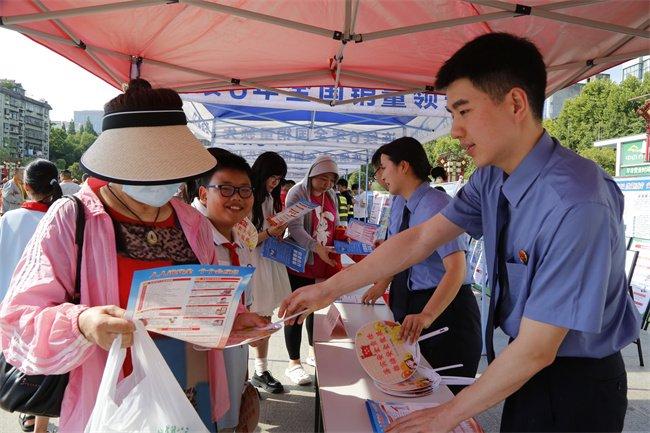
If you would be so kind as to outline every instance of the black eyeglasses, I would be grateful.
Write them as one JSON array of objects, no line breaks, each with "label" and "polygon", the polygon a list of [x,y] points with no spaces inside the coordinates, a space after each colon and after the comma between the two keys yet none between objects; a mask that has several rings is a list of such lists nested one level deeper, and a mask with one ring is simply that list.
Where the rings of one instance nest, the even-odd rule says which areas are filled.
[{"label": "black eyeglasses", "polygon": [[237,193],[238,193],[240,197],[244,199],[248,198],[252,196],[254,190],[252,186],[247,186],[235,187],[231,185],[207,185],[206,188],[217,188],[223,197],[230,197]]}]

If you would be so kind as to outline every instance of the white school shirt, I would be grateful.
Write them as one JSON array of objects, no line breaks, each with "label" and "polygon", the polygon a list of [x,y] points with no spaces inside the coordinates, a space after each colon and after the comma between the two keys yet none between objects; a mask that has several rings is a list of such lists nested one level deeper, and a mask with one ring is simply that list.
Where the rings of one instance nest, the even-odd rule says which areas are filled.
[{"label": "white school shirt", "polygon": [[[215,246],[219,265],[231,265],[230,252],[223,244],[230,243],[230,241],[224,236],[211,224],[210,225],[213,235],[213,239]],[[252,266],[251,251],[242,240],[239,239],[235,231],[233,230],[233,243],[237,246],[236,251],[240,262],[240,266]],[[207,218],[207,208],[202,204],[198,198],[195,198],[191,205]],[[250,306],[253,300],[251,290],[251,286],[250,283],[245,292],[246,306]]]},{"label": "white school shirt", "polygon": [[45,212],[34,210],[20,208],[6,212],[0,221],[0,302],[6,293],[14,271],[22,255],[23,251],[35,232],[38,224],[45,214]]}]

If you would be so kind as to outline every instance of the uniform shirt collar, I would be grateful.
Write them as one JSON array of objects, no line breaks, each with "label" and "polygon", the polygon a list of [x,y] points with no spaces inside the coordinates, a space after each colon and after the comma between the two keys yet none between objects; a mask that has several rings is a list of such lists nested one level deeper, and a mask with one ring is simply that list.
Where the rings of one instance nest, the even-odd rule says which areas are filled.
[{"label": "uniform shirt collar", "polygon": [[545,130],[542,136],[529,153],[509,177],[503,181],[503,193],[511,205],[516,207],[533,183],[539,176],[550,158],[555,148],[556,144]]},{"label": "uniform shirt collar", "polygon": [[[210,225],[212,230],[213,236],[213,240],[216,245],[222,245],[228,243],[232,242],[229,240],[222,234],[211,224]],[[232,233],[233,239],[232,243],[237,245],[238,248],[245,248],[244,243],[239,239],[235,230],[233,228]]]},{"label": "uniform shirt collar", "polygon": [[429,188],[429,184],[426,182],[422,182],[416,189],[406,203],[406,206],[412,214],[417,207],[421,199],[422,199]]}]

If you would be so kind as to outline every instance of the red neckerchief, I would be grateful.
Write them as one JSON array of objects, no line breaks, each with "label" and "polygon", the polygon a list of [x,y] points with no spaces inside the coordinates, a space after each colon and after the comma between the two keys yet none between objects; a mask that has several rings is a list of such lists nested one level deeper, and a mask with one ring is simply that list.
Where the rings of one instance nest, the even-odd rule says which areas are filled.
[{"label": "red neckerchief", "polygon": [[240,266],[240,262],[238,253],[237,252],[237,245],[233,243],[223,243],[222,245],[228,250],[230,258],[231,266]]},{"label": "red neckerchief", "polygon": [[46,213],[50,205],[47,205],[41,202],[35,201],[27,201],[22,203],[21,208],[42,212]]},{"label": "red neckerchief", "polygon": [[[240,262],[238,253],[237,252],[237,245],[234,243],[226,243],[228,242],[221,244],[223,246],[228,250],[230,259],[230,265],[233,266],[240,266]],[[246,295],[242,294],[240,301],[241,304],[245,306],[245,302],[244,300],[245,296]]]}]

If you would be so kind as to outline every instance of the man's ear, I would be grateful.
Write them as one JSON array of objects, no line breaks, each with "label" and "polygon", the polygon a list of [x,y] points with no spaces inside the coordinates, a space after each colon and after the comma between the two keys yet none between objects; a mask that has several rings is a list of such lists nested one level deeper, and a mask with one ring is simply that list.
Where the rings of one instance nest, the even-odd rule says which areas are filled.
[{"label": "man's ear", "polygon": [[205,186],[201,185],[198,190],[198,194],[200,202],[205,206],[207,205],[207,196],[208,190]]},{"label": "man's ear", "polygon": [[514,116],[518,119],[523,119],[526,115],[530,113],[530,107],[529,103],[528,96],[524,90],[518,87],[514,87],[509,93],[508,95],[512,108],[512,112]]}]

